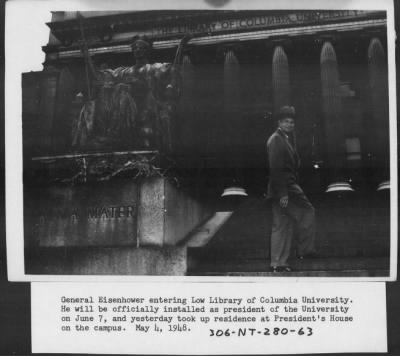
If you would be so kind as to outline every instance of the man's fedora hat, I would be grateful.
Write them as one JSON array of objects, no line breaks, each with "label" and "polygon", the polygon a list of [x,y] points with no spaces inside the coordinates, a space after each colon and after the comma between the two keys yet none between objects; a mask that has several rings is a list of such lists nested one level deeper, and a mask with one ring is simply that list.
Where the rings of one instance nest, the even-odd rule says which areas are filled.
[{"label": "man's fedora hat", "polygon": [[287,106],[282,106],[279,110],[278,115],[278,119],[289,118],[290,118],[294,119],[296,115],[295,108],[292,106],[291,106],[285,105]]}]

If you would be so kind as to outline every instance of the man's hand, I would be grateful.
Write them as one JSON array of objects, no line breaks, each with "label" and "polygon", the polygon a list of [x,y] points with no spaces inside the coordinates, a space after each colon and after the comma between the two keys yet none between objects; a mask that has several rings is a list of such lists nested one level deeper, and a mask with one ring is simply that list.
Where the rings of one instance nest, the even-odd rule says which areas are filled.
[{"label": "man's hand", "polygon": [[84,56],[88,56],[89,55],[89,51],[87,42],[82,40],[79,40],[78,42],[80,50],[81,50],[81,52]]},{"label": "man's hand", "polygon": [[280,198],[280,207],[282,208],[286,208],[288,206],[288,202],[289,202],[288,196],[284,196]]},{"label": "man's hand", "polygon": [[185,34],[183,38],[182,38],[180,43],[182,44],[180,45],[186,45],[194,36],[192,34],[188,33],[186,34]]}]

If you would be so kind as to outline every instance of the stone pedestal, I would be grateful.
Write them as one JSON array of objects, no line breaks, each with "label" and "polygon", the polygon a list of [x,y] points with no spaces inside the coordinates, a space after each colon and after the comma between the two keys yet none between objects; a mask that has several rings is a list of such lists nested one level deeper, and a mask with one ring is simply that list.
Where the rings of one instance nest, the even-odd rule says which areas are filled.
[{"label": "stone pedestal", "polygon": [[212,213],[206,209],[198,202],[175,187],[166,179],[158,177],[144,180],[139,186],[138,225],[138,237],[139,245],[172,246],[176,245],[181,241],[200,223]]},{"label": "stone pedestal", "polygon": [[167,275],[172,275],[176,276],[185,275],[187,271],[187,255],[186,248],[180,247],[142,247],[138,248],[134,247],[69,247],[65,248],[49,247],[44,248],[40,248],[26,252],[25,270],[27,274],[68,275],[132,275],[136,276],[145,275],[154,275],[158,276]]},{"label": "stone pedestal", "polygon": [[[47,185],[29,185],[25,190],[25,245],[28,257],[27,273],[50,274],[107,274],[160,275],[164,274],[181,275],[186,272],[186,248],[182,242],[191,232],[211,214],[203,205],[172,184],[168,178],[159,176],[136,178],[131,177],[115,178],[104,181],[93,181],[89,174],[82,183],[72,184],[51,183]],[[90,165],[85,167],[86,171],[91,169]]]}]

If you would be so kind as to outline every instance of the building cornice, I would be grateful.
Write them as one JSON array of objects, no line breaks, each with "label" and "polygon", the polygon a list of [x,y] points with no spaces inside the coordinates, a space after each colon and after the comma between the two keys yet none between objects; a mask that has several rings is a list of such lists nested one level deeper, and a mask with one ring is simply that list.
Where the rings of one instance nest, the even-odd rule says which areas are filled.
[{"label": "building cornice", "polygon": [[112,45],[116,42],[128,41],[136,34],[144,34],[155,41],[165,41],[180,38],[186,33],[190,33],[196,37],[230,34],[237,32],[268,30],[275,30],[281,28],[298,27],[355,21],[381,19],[386,19],[386,13],[382,11],[361,11],[355,10],[329,11],[323,10],[307,11],[303,10],[295,11],[217,11],[213,10],[191,11],[159,11],[132,12],[115,14],[107,16],[88,17],[80,16],[79,18],[48,23],[53,35],[62,43],[59,47],[72,47],[82,38],[82,28],[87,40],[94,46],[106,43]]},{"label": "building cornice", "polygon": [[[299,36],[321,35],[327,33],[333,33],[354,32],[364,30],[368,30],[372,31],[386,29],[386,20],[382,19],[357,21],[320,25],[282,28],[270,30],[266,30],[239,32],[225,34],[200,36],[192,39],[189,43],[192,46],[199,46],[220,44],[237,43],[249,41],[264,40],[272,39],[272,40],[289,38]],[[89,52],[93,55],[111,53],[127,53],[131,52],[130,43],[114,43],[90,48]],[[53,53],[54,59],[60,59],[77,58],[82,57],[80,49],[76,48],[67,49],[67,48],[62,49],[53,47],[51,52],[48,47],[43,50]],[[155,41],[153,45],[154,50],[173,48],[178,45],[179,39]]]}]

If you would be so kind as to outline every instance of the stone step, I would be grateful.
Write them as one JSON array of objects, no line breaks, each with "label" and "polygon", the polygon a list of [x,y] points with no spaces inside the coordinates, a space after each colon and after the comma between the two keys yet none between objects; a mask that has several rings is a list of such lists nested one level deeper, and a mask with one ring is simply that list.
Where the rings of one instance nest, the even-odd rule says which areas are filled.
[{"label": "stone step", "polygon": [[[351,200],[351,204],[338,206],[319,201],[315,201],[317,220],[316,242],[322,254],[329,256],[332,250],[332,256],[340,255],[349,256],[364,256],[373,255],[375,250],[377,255],[386,254],[389,247],[390,225],[389,211],[386,207],[382,208],[382,202],[377,202],[371,206],[365,206],[365,202],[360,206],[361,202]],[[240,251],[245,247],[253,250],[255,256],[262,257],[262,252],[256,250],[263,250],[268,252],[270,235],[272,227],[271,205],[261,198],[249,197],[238,206],[232,215],[205,246],[204,254],[231,254],[246,255],[246,251]]]},{"label": "stone step", "polygon": [[[374,271],[382,271],[388,275],[390,259],[385,256],[380,258],[323,258],[299,260],[295,259],[289,260],[289,264],[295,269],[294,273],[329,272],[342,274],[347,271],[366,271],[371,274]],[[269,273],[270,259],[254,259],[228,260],[224,259],[214,260],[195,260],[189,253],[188,258],[188,274],[198,275],[203,274],[207,275],[215,273],[219,274],[234,273]]]},{"label": "stone step", "polygon": [[300,271],[288,273],[257,272],[214,272],[188,273],[188,275],[197,276],[217,276],[240,277],[296,277],[353,277],[389,277],[389,270],[350,270],[346,271]]},{"label": "stone step", "polygon": [[[216,260],[237,261],[244,260],[269,259],[270,253],[269,240],[265,239],[257,243],[246,242],[238,244],[233,242],[227,243],[223,246],[206,246],[202,248],[189,248],[188,253],[189,257],[199,260],[210,261]],[[341,245],[336,245],[332,246],[319,244],[317,239],[316,247],[321,257],[326,258],[345,258],[350,257],[354,258],[365,257],[383,257],[388,255],[389,253],[388,249],[373,243],[366,245],[362,243],[351,243],[345,248]],[[295,247],[293,247],[291,253],[292,256],[296,256]]]}]

